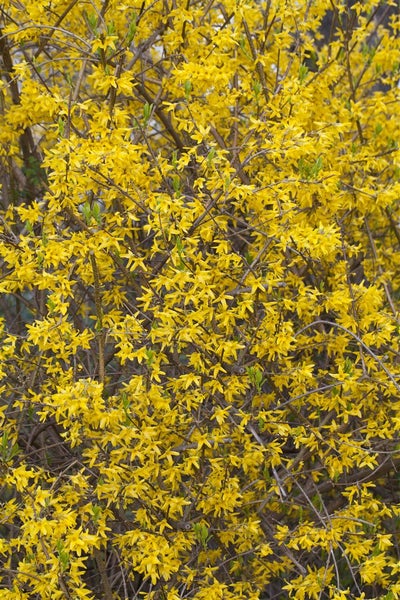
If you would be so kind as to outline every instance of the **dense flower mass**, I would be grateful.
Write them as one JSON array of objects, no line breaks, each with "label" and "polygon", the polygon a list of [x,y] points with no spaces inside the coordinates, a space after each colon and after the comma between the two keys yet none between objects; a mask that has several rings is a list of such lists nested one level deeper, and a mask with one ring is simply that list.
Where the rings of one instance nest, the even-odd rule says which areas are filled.
[{"label": "dense flower mass", "polygon": [[149,600],[400,599],[400,344],[400,198],[398,132],[400,53],[397,2],[319,0],[3,0],[0,11],[0,390],[0,515],[0,600],[125,600],[142,597]]}]

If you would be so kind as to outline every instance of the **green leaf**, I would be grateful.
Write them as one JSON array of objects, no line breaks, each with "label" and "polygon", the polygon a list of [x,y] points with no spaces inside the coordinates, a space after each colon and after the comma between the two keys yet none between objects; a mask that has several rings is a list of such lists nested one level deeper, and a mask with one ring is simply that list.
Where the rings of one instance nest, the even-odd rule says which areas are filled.
[{"label": "green leaf", "polygon": [[185,96],[187,100],[190,96],[192,89],[192,84],[190,80],[186,80],[184,86],[185,92]]},{"label": "green leaf", "polygon": [[208,153],[207,158],[207,162],[210,167],[212,163],[215,156],[216,151],[214,147],[213,148],[212,147]]},{"label": "green leaf", "polygon": [[305,64],[301,64],[299,68],[299,79],[301,83],[303,83],[307,77],[309,72],[309,70],[308,68]]},{"label": "green leaf", "polygon": [[61,117],[59,117],[58,122],[58,128],[59,134],[62,138],[63,137],[65,129],[65,120]]},{"label": "green leaf", "polygon": [[136,33],[137,25],[137,15],[135,11],[132,16],[131,21],[129,25],[127,36],[127,44],[130,45],[134,38]]},{"label": "green leaf", "polygon": [[87,21],[92,32],[96,32],[97,28],[97,24],[98,18],[96,13],[89,13],[91,14],[86,13],[86,15]]},{"label": "green leaf", "polygon": [[172,179],[172,185],[175,192],[175,193],[179,194],[180,192],[181,183],[180,180],[179,176],[175,175]]},{"label": "green leaf", "polygon": [[98,224],[101,224],[102,220],[101,211],[101,207],[99,202],[95,201],[92,205],[91,212],[93,217]]},{"label": "green leaf", "polygon": [[153,104],[148,103],[146,102],[143,107],[143,117],[145,124],[147,124],[151,116],[153,108]]}]

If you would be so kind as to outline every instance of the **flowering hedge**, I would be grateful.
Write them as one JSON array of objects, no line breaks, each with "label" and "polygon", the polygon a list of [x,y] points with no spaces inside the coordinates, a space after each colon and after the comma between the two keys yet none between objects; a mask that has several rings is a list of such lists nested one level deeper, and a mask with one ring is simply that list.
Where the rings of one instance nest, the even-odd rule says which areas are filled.
[{"label": "flowering hedge", "polygon": [[131,0],[130,4],[115,0],[4,0],[1,5],[0,170],[1,458],[0,599],[98,599],[221,600],[400,598],[399,524],[400,520],[400,363],[399,359],[400,231],[398,126],[399,20],[394,3],[273,0]]}]

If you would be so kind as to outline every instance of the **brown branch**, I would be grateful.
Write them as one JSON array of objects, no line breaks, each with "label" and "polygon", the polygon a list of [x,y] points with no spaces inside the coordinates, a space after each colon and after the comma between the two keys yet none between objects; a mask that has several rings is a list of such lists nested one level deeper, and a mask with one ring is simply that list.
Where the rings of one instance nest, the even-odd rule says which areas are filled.
[{"label": "brown branch", "polygon": [[101,299],[100,278],[96,259],[92,250],[89,255],[91,263],[94,280],[95,303],[97,319],[98,337],[98,378],[100,383],[104,384],[105,378],[105,333],[103,327],[103,313]]},{"label": "brown branch", "polygon": [[51,38],[56,30],[61,24],[62,22],[78,1],[79,0],[72,0],[59,17],[56,22],[53,29],[45,36],[41,36],[40,39],[39,45],[34,55],[34,59],[37,59],[41,53],[44,49],[45,45]]},{"label": "brown branch", "polygon": [[[378,271],[380,276],[384,275],[383,274],[383,270],[381,266],[378,261],[378,257],[375,243],[368,221],[367,217],[365,217],[364,222],[370,244],[374,259],[378,266]],[[398,311],[396,310],[389,286],[387,282],[383,281],[383,287],[390,307],[396,319],[398,319]]]},{"label": "brown branch", "polygon": [[229,150],[225,142],[225,141],[219,133],[214,126],[210,126],[210,131],[216,141],[221,148],[228,151],[230,156],[230,163],[235,170],[237,175],[243,184],[248,185],[250,184],[250,180],[247,174],[243,170],[241,165],[237,158],[233,154],[231,150]]},{"label": "brown branch", "polygon": [[[17,80],[13,72],[14,67],[7,38],[0,28],[0,52],[3,61],[6,79],[7,79],[10,89],[12,102],[17,105],[20,104],[20,95]],[[34,142],[32,134],[29,128],[26,128],[20,137],[20,143],[24,164],[27,169],[29,166],[29,158],[34,155]],[[32,196],[34,195],[34,191],[30,190]]]},{"label": "brown branch", "polygon": [[268,103],[269,97],[265,75],[264,69],[262,64],[258,59],[258,55],[254,45],[252,36],[247,23],[243,17],[242,22],[244,27],[247,40],[248,41],[253,60],[255,61],[256,68],[259,79],[262,86],[264,97],[266,102]]},{"label": "brown branch", "polygon": [[167,131],[173,139],[177,148],[182,152],[184,151],[184,145],[173,126],[171,120],[165,113],[162,109],[159,104],[147,91],[142,83],[138,82],[135,88],[135,92],[139,92],[140,96],[144,98],[148,104],[153,105],[155,113],[162,123]]},{"label": "brown branch", "polygon": [[107,573],[106,566],[103,556],[103,553],[98,549],[94,547],[93,552],[97,567],[100,574],[101,582],[103,590],[103,596],[104,600],[113,600],[114,597]]}]

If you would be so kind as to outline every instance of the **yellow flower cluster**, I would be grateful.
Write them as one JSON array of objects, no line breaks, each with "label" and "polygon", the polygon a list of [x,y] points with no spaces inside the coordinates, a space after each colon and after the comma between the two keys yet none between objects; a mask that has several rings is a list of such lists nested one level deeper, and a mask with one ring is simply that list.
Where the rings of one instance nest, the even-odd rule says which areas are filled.
[{"label": "yellow flower cluster", "polygon": [[399,599],[400,445],[400,194],[398,137],[400,24],[395,2],[212,0],[90,0],[3,0],[0,13],[0,426],[0,600],[128,600],[262,600],[287,597],[300,600]]}]

